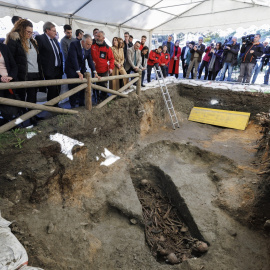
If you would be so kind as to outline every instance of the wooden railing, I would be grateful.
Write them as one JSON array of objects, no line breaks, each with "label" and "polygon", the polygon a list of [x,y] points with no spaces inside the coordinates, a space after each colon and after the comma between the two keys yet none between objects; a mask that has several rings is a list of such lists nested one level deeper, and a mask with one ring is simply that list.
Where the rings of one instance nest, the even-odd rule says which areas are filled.
[{"label": "wooden railing", "polygon": [[[92,109],[92,97],[91,88],[113,94],[98,105],[97,108],[102,108],[106,104],[117,96],[129,97],[121,92],[125,91],[133,84],[137,82],[136,91],[137,95],[140,95],[141,89],[141,71],[138,73],[114,76],[102,77],[99,79],[95,78],[91,78],[90,73],[85,73],[85,78],[81,79],[67,79],[51,80],[29,81],[25,81],[5,83],[0,83],[0,90],[15,89],[21,89],[35,87],[46,87],[55,85],[76,84],[80,84],[80,85],[58,96],[47,102],[42,105],[28,102],[5,98],[0,97],[0,104],[20,107],[32,109],[26,113],[15,119],[0,127],[0,134],[4,132],[9,130],[19,124],[27,120],[43,111],[48,111],[52,112],[70,114],[75,114],[79,112],[75,110],[65,109],[52,106],[59,103],[62,100],[75,94],[76,93],[85,89],[85,109],[91,111]],[[94,84],[94,83],[114,80],[117,79],[123,79],[125,78],[134,78],[132,80],[117,91],[110,89]]]}]

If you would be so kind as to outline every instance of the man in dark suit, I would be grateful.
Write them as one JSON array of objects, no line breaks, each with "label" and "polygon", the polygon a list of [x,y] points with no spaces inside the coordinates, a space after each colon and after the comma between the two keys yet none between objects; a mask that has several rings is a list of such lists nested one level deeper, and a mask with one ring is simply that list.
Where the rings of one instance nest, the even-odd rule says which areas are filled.
[{"label": "man in dark suit", "polygon": [[182,49],[181,56],[182,65],[183,73],[183,78],[186,78],[186,74],[188,66],[186,65],[185,64],[187,53],[189,50],[189,41],[186,41],[186,47],[185,45]]},{"label": "man in dark suit", "polygon": [[[91,51],[90,49],[92,45],[92,38],[89,34],[85,34],[80,41],[75,41],[71,43],[69,49],[67,59],[65,63],[65,72],[68,78],[78,78],[83,79],[83,75],[86,71],[86,67],[85,60],[87,60],[89,66],[92,72],[96,78],[99,78],[95,69],[95,66],[91,56]],[[80,91],[80,92],[73,95],[69,97],[69,101],[72,109],[76,104],[77,98],[79,101],[79,106],[84,106],[84,91]],[[70,90],[78,85],[74,84],[68,86]]]},{"label": "man in dark suit", "polygon": [[[50,22],[46,22],[43,27],[44,34],[36,36],[36,40],[38,44],[44,76],[46,80],[61,79],[63,74],[63,64],[62,53],[60,53],[60,47],[58,42],[55,37],[56,37],[57,32],[54,24]],[[50,86],[46,88],[48,89],[47,100],[51,100],[59,95],[61,87],[59,86]]]}]

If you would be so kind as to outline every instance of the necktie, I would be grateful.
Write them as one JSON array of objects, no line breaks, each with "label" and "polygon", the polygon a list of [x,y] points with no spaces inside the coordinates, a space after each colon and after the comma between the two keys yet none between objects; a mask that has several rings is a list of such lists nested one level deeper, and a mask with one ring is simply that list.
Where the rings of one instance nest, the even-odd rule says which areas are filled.
[{"label": "necktie", "polygon": [[136,58],[136,52],[135,50],[134,59],[134,65],[136,66],[137,63]]},{"label": "necktie", "polygon": [[61,62],[59,54],[58,54],[56,46],[52,38],[51,40],[50,38],[53,48],[57,61],[57,65],[55,66],[60,66]]}]

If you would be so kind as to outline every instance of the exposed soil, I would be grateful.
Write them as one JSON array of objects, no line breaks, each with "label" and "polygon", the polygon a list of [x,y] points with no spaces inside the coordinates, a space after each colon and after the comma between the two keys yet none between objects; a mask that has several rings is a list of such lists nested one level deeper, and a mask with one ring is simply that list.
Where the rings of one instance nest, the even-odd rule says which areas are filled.
[{"label": "exposed soil", "polygon": [[[270,97],[260,94],[245,93],[173,85],[169,87],[177,115],[180,121],[180,129],[173,130],[159,89],[148,90],[139,97],[133,92],[128,99],[118,99],[102,109],[93,109],[91,113],[81,110],[78,116],[57,116],[42,122],[34,129],[37,135],[23,143],[21,149],[14,147],[16,140],[1,140],[0,179],[1,183],[0,196],[0,208],[3,218],[16,221],[12,224],[12,231],[25,247],[29,256],[29,264],[46,269],[165,269],[210,269],[268,270],[270,266],[270,253],[269,232],[264,226],[266,220],[270,219],[270,205],[269,182],[264,175],[260,175],[260,157],[256,155],[257,140],[261,138],[261,128],[254,118],[257,113],[267,111]],[[187,227],[191,237],[208,242],[209,251],[199,258],[183,259],[183,253],[176,254],[183,263],[173,265],[157,262],[158,248],[153,251],[147,244],[149,238],[145,238],[144,228],[146,223],[136,189],[143,178],[151,182],[154,192],[165,192]],[[244,111],[250,111],[252,121],[245,131],[231,130],[187,121],[188,115],[193,106]],[[69,159],[61,151],[60,143],[51,141],[49,135],[60,133],[82,142],[85,146],[75,146],[72,151],[74,160]],[[115,155],[121,159],[109,166],[100,165],[103,160],[104,148],[108,149]],[[209,105],[212,98],[220,101],[218,105]],[[167,256],[163,254],[162,261],[167,260]],[[195,255],[188,252],[188,258]],[[23,134],[17,134],[21,138],[25,138]],[[193,246],[186,242],[191,250]],[[180,235],[176,238],[181,241]]]}]

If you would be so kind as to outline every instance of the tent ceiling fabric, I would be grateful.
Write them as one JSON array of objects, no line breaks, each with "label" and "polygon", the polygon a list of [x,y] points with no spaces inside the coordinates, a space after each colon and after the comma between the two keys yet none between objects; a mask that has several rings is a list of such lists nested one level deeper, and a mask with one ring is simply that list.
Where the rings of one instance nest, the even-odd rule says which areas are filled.
[{"label": "tent ceiling fabric", "polygon": [[[103,25],[117,28],[119,32],[123,29],[133,29],[158,33],[165,33],[192,32],[232,28],[243,27],[248,27],[252,25],[261,26],[262,24],[269,23],[270,5],[270,0],[87,0],[7,0],[5,1],[0,1],[0,16],[4,15],[21,15],[35,21],[46,21],[51,15],[58,19],[53,22],[67,23],[70,18],[81,23],[85,22],[98,23]],[[40,15],[40,13],[46,14],[48,15]]]}]

